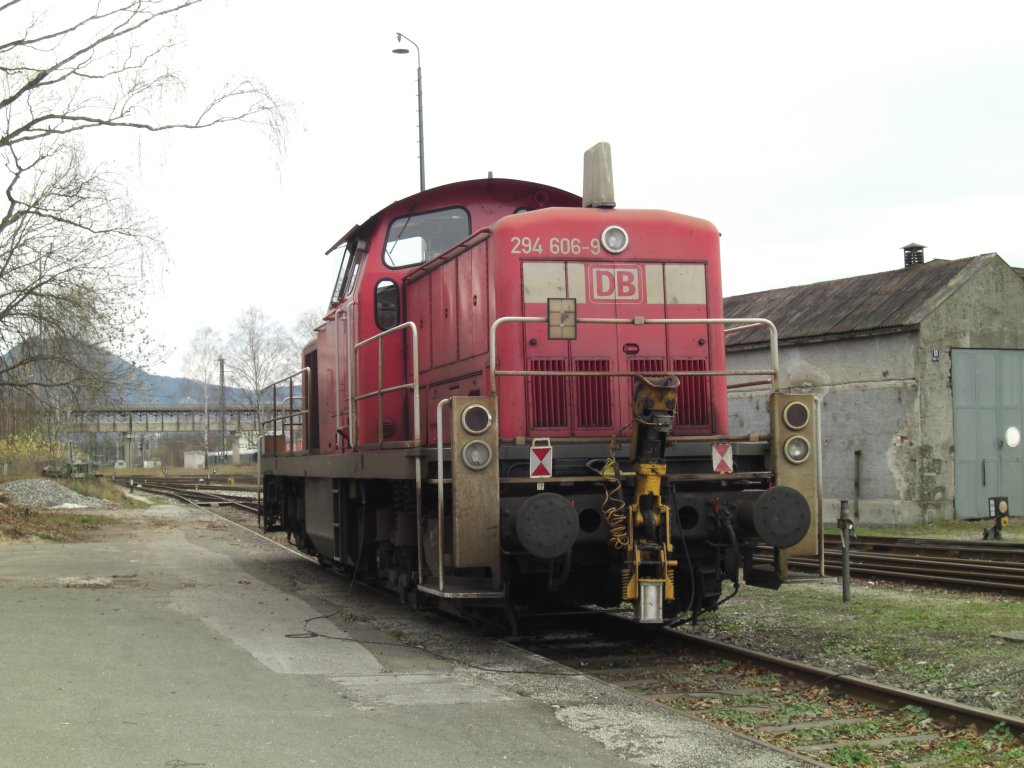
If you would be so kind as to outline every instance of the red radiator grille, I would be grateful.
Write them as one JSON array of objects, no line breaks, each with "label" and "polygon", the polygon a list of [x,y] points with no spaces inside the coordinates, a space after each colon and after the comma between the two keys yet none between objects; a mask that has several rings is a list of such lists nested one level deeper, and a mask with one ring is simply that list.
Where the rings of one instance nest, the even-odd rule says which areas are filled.
[{"label": "red radiator grille", "polygon": [[[613,378],[593,376],[536,376],[529,378],[530,414],[530,427],[548,429],[609,428],[614,417],[612,400]],[[675,424],[679,427],[690,428],[708,427],[710,420],[710,382],[708,376],[681,376]],[[613,369],[610,359],[592,358],[581,358],[572,361],[572,372],[608,372]],[[630,358],[629,371],[640,373],[658,373],[665,371],[665,360],[657,358]],[[532,359],[529,370],[537,372],[565,373],[568,369],[565,359]],[[701,358],[672,360],[672,370],[690,372],[707,371],[707,361]],[[570,424],[570,413],[574,418]]]},{"label": "red radiator grille", "polygon": [[[689,427],[704,427],[709,425],[709,381],[707,376],[680,376],[679,399],[675,420],[676,426]],[[657,373],[665,370],[663,358],[632,358],[630,362],[630,370],[639,373]],[[687,372],[707,371],[707,360],[698,359],[675,359],[671,370]]]},{"label": "red radiator grille", "polygon": [[646,373],[655,373],[664,371],[664,360],[659,358],[630,358],[629,363],[631,372]]},{"label": "red radiator grille", "polygon": [[[687,427],[703,427],[710,426],[709,402],[710,396],[710,382],[708,376],[680,376],[679,401],[675,421],[677,425]],[[673,361],[673,370],[690,372],[707,371],[707,363],[706,359],[677,359]]]},{"label": "red radiator grille", "polygon": [[[531,425],[536,428],[564,428],[568,426],[567,387],[566,376],[534,376],[529,378],[531,402]],[[566,370],[565,361],[561,359],[546,360],[542,359],[530,360],[530,370],[538,372],[562,372]]]},{"label": "red radiator grille", "polygon": [[[585,428],[611,427],[611,380],[607,377],[584,376],[586,377],[575,377],[575,382],[577,426]],[[582,372],[609,372],[611,368],[609,359],[575,359],[574,370]]]}]

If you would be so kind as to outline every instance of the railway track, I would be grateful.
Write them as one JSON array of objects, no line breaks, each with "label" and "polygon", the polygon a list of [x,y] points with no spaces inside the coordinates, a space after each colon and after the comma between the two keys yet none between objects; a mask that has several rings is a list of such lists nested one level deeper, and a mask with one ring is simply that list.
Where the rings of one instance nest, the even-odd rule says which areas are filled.
[{"label": "railway track", "polygon": [[[864,578],[897,580],[943,587],[965,588],[1024,593],[1024,544],[1012,542],[970,541],[872,536],[851,539],[850,564],[851,575]],[[839,536],[825,536],[825,574],[838,576],[842,571],[842,551]],[[819,572],[818,558],[790,558],[789,563],[792,572]],[[755,559],[768,563],[771,557],[766,553]]]},{"label": "railway track", "polygon": [[224,474],[220,475],[209,473],[205,474],[172,476],[161,477],[142,475],[117,475],[112,479],[123,485],[130,483],[136,485],[149,484],[170,489],[177,488],[191,488],[200,487],[209,490],[230,492],[235,491],[250,491],[255,492],[259,486],[259,478],[254,474]]},{"label": "railway track", "polygon": [[[993,561],[1006,560],[1012,561],[1024,558],[1024,542],[980,540],[960,540],[894,536],[867,536],[855,535],[852,539],[852,548],[859,551],[885,553],[903,553],[915,556],[919,556],[923,554],[935,556],[950,556],[957,553],[969,557]],[[838,534],[826,534],[825,539],[826,549],[839,549],[842,540]]]},{"label": "railway track", "polygon": [[[857,578],[909,582],[937,587],[960,588],[1024,593],[1024,543],[980,541],[969,541],[873,536],[858,536],[851,539],[850,572]],[[196,475],[187,477],[117,477],[118,481],[201,506],[231,505],[258,514],[255,497],[258,478],[254,475]],[[825,538],[824,571],[831,576],[842,573],[842,550],[839,536],[828,534]],[[795,573],[820,571],[817,558],[790,558],[790,567]],[[770,562],[767,550],[755,559]]]},{"label": "railway track", "polygon": [[[941,587],[976,589],[1024,594],[1024,543],[868,536],[851,539],[850,574],[862,578],[911,582]],[[257,478],[252,475],[218,477],[214,475],[170,478],[118,477],[118,482],[201,506],[219,506],[227,504],[257,515]],[[836,535],[825,536],[824,568],[827,575],[839,575],[842,571],[841,539]],[[793,573],[819,572],[818,558],[790,558],[789,565]],[[755,560],[770,562],[770,555],[766,551]]]},{"label": "railway track", "polygon": [[[1024,543],[951,540],[872,536],[854,538],[851,542],[850,575],[863,578],[921,583],[931,586],[976,589],[1024,594]],[[252,475],[234,476],[202,476],[167,478],[135,477],[129,476],[117,478],[118,482],[201,506],[221,506],[227,504],[257,515],[257,478]],[[838,576],[842,571],[841,541],[837,535],[825,536],[825,574]],[[819,572],[818,558],[790,558],[789,565],[793,573]],[[755,560],[770,562],[770,556],[766,551]]]},{"label": "railway track", "polygon": [[[510,639],[511,643],[684,714],[703,718],[816,765],[903,765],[921,768],[975,764],[1001,768],[1020,765],[1024,757],[1024,719],[1017,718],[746,649],[677,630],[643,627],[619,620],[613,613],[583,617],[584,628],[565,630],[562,616],[559,631]],[[164,494],[212,511],[263,536],[255,517],[255,492],[228,483],[228,490],[213,490],[202,483],[148,479],[135,483],[142,491]],[[888,540],[875,544],[882,548],[892,546]]]},{"label": "railway track", "polygon": [[1019,740],[1024,733],[1024,720],[842,674],[669,629],[645,632],[633,625],[616,626],[605,616],[599,627],[516,639],[514,644],[680,712],[705,719],[817,765],[931,766],[984,765],[999,768],[1020,765],[1024,752]]},{"label": "railway track", "polygon": [[[212,507],[231,506],[255,515],[259,514],[257,491],[258,487],[253,477],[251,481],[234,478],[211,478],[201,477],[179,478],[160,478],[127,476],[115,478],[117,482],[129,488],[174,498],[182,502],[202,507]],[[252,476],[238,476],[246,479]]]}]

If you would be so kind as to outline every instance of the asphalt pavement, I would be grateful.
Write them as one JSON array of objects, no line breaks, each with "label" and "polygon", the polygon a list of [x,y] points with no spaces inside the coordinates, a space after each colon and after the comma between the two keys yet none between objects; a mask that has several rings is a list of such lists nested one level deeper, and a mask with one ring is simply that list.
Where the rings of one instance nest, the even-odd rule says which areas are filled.
[{"label": "asphalt pavement", "polygon": [[260,766],[544,767],[677,766],[767,767],[799,765],[788,758],[491,639],[437,614],[413,611],[389,597],[343,579],[293,552],[206,512],[163,503],[144,511],[117,511],[118,521],[78,543],[0,541],[0,766],[90,768],[250,768]]}]

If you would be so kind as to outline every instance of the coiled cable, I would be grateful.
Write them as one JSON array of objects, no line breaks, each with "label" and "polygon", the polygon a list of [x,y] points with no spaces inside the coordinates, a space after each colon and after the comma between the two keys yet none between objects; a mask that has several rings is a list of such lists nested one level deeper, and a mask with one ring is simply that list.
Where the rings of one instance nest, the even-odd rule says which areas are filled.
[{"label": "coiled cable", "polygon": [[625,549],[629,544],[629,538],[626,509],[619,465],[615,455],[618,435],[626,428],[622,427],[612,438],[609,447],[609,456],[605,461],[600,473],[607,481],[604,489],[605,497],[602,507],[602,514],[608,524],[610,536],[609,541],[617,550]]}]

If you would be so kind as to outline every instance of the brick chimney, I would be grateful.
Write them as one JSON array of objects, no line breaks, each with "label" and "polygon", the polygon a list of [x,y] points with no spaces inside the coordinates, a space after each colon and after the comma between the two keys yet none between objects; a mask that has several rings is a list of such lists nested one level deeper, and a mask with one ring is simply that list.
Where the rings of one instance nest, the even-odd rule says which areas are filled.
[{"label": "brick chimney", "polygon": [[911,243],[903,247],[904,257],[904,265],[906,269],[916,265],[920,265],[924,263],[924,257],[923,252],[926,246],[915,243]]}]

